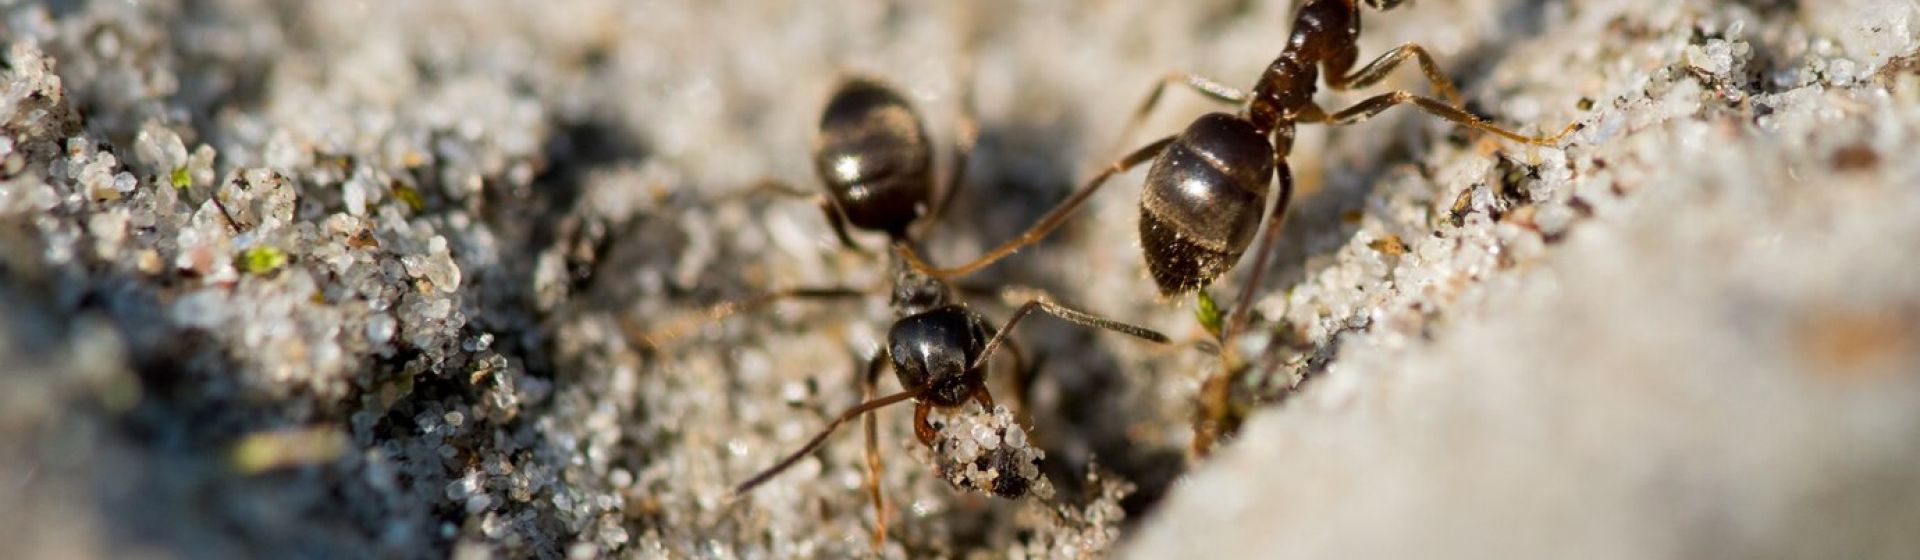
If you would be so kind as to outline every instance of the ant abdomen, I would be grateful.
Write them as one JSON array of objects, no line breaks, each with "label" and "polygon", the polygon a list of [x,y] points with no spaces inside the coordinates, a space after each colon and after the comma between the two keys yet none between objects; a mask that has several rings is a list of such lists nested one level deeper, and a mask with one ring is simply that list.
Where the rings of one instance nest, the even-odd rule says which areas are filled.
[{"label": "ant abdomen", "polygon": [[933,168],[932,145],[926,128],[908,101],[888,86],[872,80],[853,78],[840,83],[823,113],[814,148],[814,165],[828,192],[849,223],[864,230],[885,232],[898,237],[923,216],[930,200]]},{"label": "ant abdomen", "polygon": [[1234,265],[1250,244],[1261,222],[1274,172],[1273,147],[1253,124],[1244,119],[1219,112],[1199,117],[1153,161],[1140,204],[1139,232],[1148,268],[1162,295],[1186,293],[1205,286]]}]

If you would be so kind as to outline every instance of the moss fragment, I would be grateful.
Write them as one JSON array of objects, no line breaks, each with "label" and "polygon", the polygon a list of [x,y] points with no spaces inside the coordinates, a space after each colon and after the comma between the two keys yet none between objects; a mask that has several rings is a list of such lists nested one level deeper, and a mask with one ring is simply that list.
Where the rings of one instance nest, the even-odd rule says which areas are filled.
[{"label": "moss fragment", "polygon": [[419,192],[415,189],[399,182],[395,181],[391,186],[392,191],[396,197],[407,205],[410,210],[416,213],[420,212],[424,209],[425,201]]},{"label": "moss fragment", "polygon": [[1220,336],[1223,326],[1223,318],[1217,303],[1205,289],[1196,291],[1196,302],[1195,317],[1205,330],[1216,338]]},{"label": "moss fragment", "polygon": [[288,257],[285,252],[271,246],[262,245],[247,249],[242,253],[239,264],[242,270],[252,275],[264,275],[275,271],[286,265]]}]

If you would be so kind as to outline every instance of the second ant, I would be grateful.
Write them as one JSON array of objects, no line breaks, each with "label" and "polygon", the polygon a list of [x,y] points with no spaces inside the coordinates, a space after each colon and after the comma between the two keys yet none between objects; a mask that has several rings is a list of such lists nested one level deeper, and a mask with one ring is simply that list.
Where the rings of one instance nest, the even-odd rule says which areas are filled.
[{"label": "second ant", "polygon": [[[877,513],[873,544],[878,548],[886,541],[886,509],[879,483],[882,466],[871,412],[897,403],[914,402],[914,432],[921,443],[935,448],[938,431],[928,418],[932,409],[954,409],[975,401],[990,413],[996,407],[986,385],[988,362],[1003,345],[1013,350],[1019,370],[1024,361],[1008,336],[1016,325],[1037,310],[1083,326],[1109,330],[1156,343],[1169,341],[1163,334],[1141,327],[1106,319],[1056,303],[1039,290],[1007,290],[1006,297],[1023,302],[999,328],[961,302],[956,289],[943,280],[917,272],[906,260],[916,260],[916,228],[928,224],[944,210],[963,174],[971,140],[963,132],[944,186],[934,180],[932,146],[922,122],[904,97],[879,81],[854,77],[841,81],[822,114],[813,153],[814,168],[827,191],[817,202],[843,245],[858,249],[846,227],[886,235],[891,246],[888,284],[871,288],[823,287],[779,290],[758,297],[711,306],[702,316],[635,335],[644,346],[659,346],[699,326],[783,299],[837,299],[887,292],[895,316],[882,349],[866,361],[862,376],[864,401],[845,410],[797,450],[735,487],[733,494],[741,497],[808,456],[845,422],[865,417],[868,490]],[[1008,498],[1022,497],[1034,481],[1022,478],[1009,444],[977,457],[982,470],[998,472],[998,478],[972,488]],[[890,366],[903,390],[884,396],[875,396],[880,374]],[[798,195],[803,193],[771,182],[760,189]]]},{"label": "second ant", "polygon": [[[1198,292],[1203,308],[1211,304],[1203,289],[1236,265],[1258,233],[1262,241],[1224,327],[1217,330],[1222,366],[1201,388],[1192,446],[1195,456],[1205,456],[1219,438],[1234,433],[1246,412],[1231,405],[1232,388],[1240,384],[1245,371],[1234,344],[1248,322],[1253,298],[1280,238],[1281,225],[1294,189],[1288,160],[1298,124],[1348,125],[1358,123],[1397,105],[1407,104],[1454,123],[1528,145],[1554,146],[1580,126],[1576,123],[1551,136],[1528,136],[1493,124],[1462,109],[1456,88],[1419,44],[1406,43],[1358,68],[1361,14],[1357,0],[1306,0],[1297,10],[1289,40],[1248,92],[1193,74],[1172,73],[1155,86],[1124,129],[1131,132],[1154,107],[1169,84],[1182,85],[1210,99],[1239,106],[1238,113],[1210,113],[1197,118],[1179,134],[1155,140],[1114,161],[1020,235],[966,264],[945,268],[930,266],[910,251],[899,252],[921,273],[934,278],[956,277],[980,269],[1046,237],[1113,176],[1151,161],[1139,202],[1139,237],[1147,269],[1163,297]],[[1330,111],[1312,100],[1322,79],[1334,91],[1374,86],[1409,58],[1415,61],[1441,100],[1401,90],[1375,95],[1344,109]],[[1365,0],[1374,9],[1390,10],[1403,0]],[[1269,211],[1269,197],[1277,178],[1279,188]]]}]

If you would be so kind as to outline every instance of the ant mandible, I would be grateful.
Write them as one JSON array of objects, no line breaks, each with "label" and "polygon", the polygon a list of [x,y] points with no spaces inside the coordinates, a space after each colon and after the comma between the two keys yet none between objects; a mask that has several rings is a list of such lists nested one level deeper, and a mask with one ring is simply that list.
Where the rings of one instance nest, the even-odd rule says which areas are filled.
[{"label": "ant mandible", "polygon": [[[1490,123],[1460,108],[1458,92],[1421,46],[1407,42],[1356,70],[1361,14],[1356,0],[1307,0],[1298,8],[1289,42],[1261,75],[1250,93],[1193,74],[1170,73],[1155,86],[1124,129],[1130,133],[1155,106],[1168,84],[1181,84],[1213,100],[1240,106],[1238,114],[1210,113],[1198,118],[1179,134],[1154,141],[1113,162],[1021,234],[971,262],[950,268],[932,267],[909,252],[900,253],[918,271],[935,279],[967,274],[1006,257],[1048,235],[1114,175],[1152,161],[1140,199],[1139,236],[1148,270],[1163,298],[1199,291],[1237,264],[1264,222],[1266,226],[1251,270],[1220,336],[1222,373],[1209,379],[1202,391],[1193,444],[1195,455],[1206,455],[1216,439],[1233,431],[1240,420],[1230,409],[1230,391],[1242,373],[1233,342],[1248,322],[1253,292],[1261,282],[1294,187],[1288,162],[1297,123],[1343,125],[1359,123],[1392,107],[1406,103],[1456,124],[1527,144],[1552,146],[1579,127],[1576,122],[1552,137],[1527,136]],[[1398,90],[1371,97],[1343,110],[1329,112],[1312,100],[1320,77],[1335,91],[1361,88],[1377,83],[1408,58],[1415,59],[1432,87],[1445,101]],[[1263,221],[1270,186],[1278,176],[1279,198]],[[1365,0],[1374,9],[1391,10],[1404,0]]]},{"label": "ant mandible", "polygon": [[[742,496],[798,462],[847,421],[864,417],[869,494],[877,510],[874,545],[885,543],[884,501],[878,485],[881,470],[875,426],[868,412],[905,401],[914,401],[914,431],[920,442],[932,448],[937,434],[928,417],[933,408],[957,408],[972,400],[993,411],[993,400],[985,384],[988,361],[1002,345],[1014,348],[1007,336],[1020,321],[1037,310],[1083,326],[1100,328],[1163,344],[1169,338],[1146,328],[1099,317],[1059,304],[1038,290],[1012,290],[1026,300],[998,330],[982,315],[966,307],[945,281],[916,272],[902,256],[915,255],[916,224],[927,224],[943,210],[961,181],[972,134],[962,132],[940,202],[929,208],[935,192],[932,151],[925,127],[907,100],[890,87],[876,80],[856,77],[841,81],[823,112],[813,152],[814,167],[827,191],[819,203],[843,245],[858,248],[846,231],[847,226],[886,235],[892,248],[890,304],[897,318],[888,331],[886,347],[867,361],[863,379],[864,401],[842,412],[800,449],[733,488],[733,496]],[[782,299],[820,299],[863,296],[879,290],[829,287],[781,290],[750,299],[715,305],[693,323],[704,324]],[[890,364],[903,391],[876,398],[878,374]],[[679,325],[640,336],[645,345],[657,346],[695,325]],[[1026,481],[998,481],[989,489],[1005,498],[1023,495]],[[761,186],[794,195],[798,193],[779,184]]]}]

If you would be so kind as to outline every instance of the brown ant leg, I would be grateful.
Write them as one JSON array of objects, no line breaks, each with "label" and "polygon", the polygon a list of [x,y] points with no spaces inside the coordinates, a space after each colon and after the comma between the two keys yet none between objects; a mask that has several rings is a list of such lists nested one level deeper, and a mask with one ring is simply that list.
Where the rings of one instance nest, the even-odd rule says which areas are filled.
[{"label": "brown ant leg", "polygon": [[1222,331],[1221,343],[1222,370],[1202,386],[1201,416],[1192,445],[1195,456],[1206,456],[1219,436],[1230,434],[1239,422],[1231,417],[1231,389],[1240,384],[1245,371],[1237,356],[1238,346],[1235,341],[1248,322],[1255,292],[1261,285],[1271,254],[1277,247],[1286,213],[1294,188],[1292,175],[1284,153],[1275,152],[1275,170],[1280,186],[1276,203],[1268,218],[1251,270],[1239,293],[1234,309]]},{"label": "brown ant leg", "polygon": [[683,316],[663,327],[650,330],[641,329],[631,318],[623,317],[620,322],[630,341],[640,347],[657,348],[685,336],[690,332],[709,323],[717,322],[735,314],[761,308],[783,299],[834,299],[859,297],[878,292],[876,288],[822,287],[805,287],[779,290],[740,300],[724,302],[710,306],[702,312],[691,316]]},{"label": "brown ant leg", "polygon": [[1120,159],[1100,172],[1084,186],[1057,205],[1026,231],[1014,239],[1006,242],[973,261],[959,266],[947,268],[934,268],[913,252],[896,249],[917,272],[936,278],[949,278],[970,273],[1008,256],[1027,246],[1037,242],[1059,226],[1112,176],[1152,160],[1175,139],[1171,135],[1151,143]]},{"label": "brown ant leg", "polygon": [[1248,94],[1244,91],[1234,88],[1195,74],[1175,72],[1163,76],[1150,91],[1139,107],[1135,111],[1119,135],[1118,140],[1123,145],[1136,131],[1160,100],[1165,90],[1169,85],[1180,84],[1208,98],[1227,104],[1237,105],[1245,102]]},{"label": "brown ant leg", "polygon": [[994,411],[994,402],[988,389],[982,384],[972,395],[974,399],[982,406],[983,410],[990,414]]},{"label": "brown ant leg", "polygon": [[1461,99],[1456,87],[1440,70],[1425,49],[1415,43],[1406,43],[1375,59],[1359,70],[1350,74],[1330,73],[1326,79],[1330,87],[1336,90],[1345,90],[1363,88],[1377,83],[1409,57],[1413,57],[1437,95],[1453,106],[1461,106]]},{"label": "brown ant leg", "polygon": [[1283,223],[1294,189],[1293,178],[1284,154],[1275,153],[1275,171],[1279,184],[1278,199],[1265,222],[1266,226],[1253,265],[1246,282],[1241,289],[1233,311],[1223,329],[1222,344],[1226,346],[1223,350],[1224,355],[1234,354],[1232,339],[1244,329],[1250,316],[1251,300],[1263,278],[1272,252],[1278,245]]},{"label": "brown ant leg", "polygon": [[837,428],[848,421],[877,409],[911,399],[919,394],[914,391],[903,391],[875,399],[866,401],[847,409],[798,450],[784,458],[773,466],[757,474],[735,487],[730,498],[735,498],[745,494],[791,466],[820,446]]},{"label": "brown ant leg", "polygon": [[[886,542],[888,514],[881,487],[884,469],[879,451],[876,422],[873,414],[862,415],[863,428],[865,433],[865,461],[868,469],[867,488],[874,507],[875,529],[873,536],[873,546],[876,553],[883,550]],[[867,362],[863,385],[863,400],[872,401],[875,397],[879,373],[888,363],[885,353],[878,353]]]},{"label": "brown ant leg", "polygon": [[1022,348],[1016,341],[1009,339],[1004,343],[1014,362],[1014,367],[1010,375],[1009,383],[1013,388],[1013,399],[1015,407],[1019,410],[1026,410],[1029,386],[1031,382],[1031,373],[1028,369],[1028,363],[1026,354]]},{"label": "brown ant leg", "polygon": [[848,221],[844,213],[830,198],[824,195],[816,195],[816,203],[822,212],[834,233],[844,248],[858,252],[863,252],[867,250],[855,242],[849,234],[847,225]]},{"label": "brown ant leg", "polygon": [[797,198],[807,198],[817,195],[817,193],[796,187],[782,180],[771,178],[766,178],[758,181],[740,191],[720,198],[722,200],[738,199],[761,195],[773,195]]},{"label": "brown ant leg", "polygon": [[917,239],[927,234],[950,206],[955,196],[963,186],[969,160],[978,138],[978,126],[976,117],[972,113],[973,101],[970,88],[964,95],[965,112],[956,123],[957,131],[949,170],[943,190],[927,215],[922,218],[921,226],[911,237]]},{"label": "brown ant leg", "polygon": [[737,193],[718,198],[724,200],[769,194],[795,198],[808,198],[813,199],[843,247],[850,250],[864,252],[866,249],[857,244],[849,234],[847,217],[843,211],[826,195],[798,189],[783,181],[769,178],[760,181]]},{"label": "brown ant leg", "polygon": [[932,447],[938,431],[933,428],[928,419],[932,406],[929,402],[923,401],[916,403],[913,422],[916,435],[923,445]]},{"label": "brown ant leg", "polygon": [[1029,406],[1032,384],[1040,365],[1037,361],[1029,362],[1026,352],[1015,340],[1009,338],[1003,343],[1007,350],[1012,353],[1015,367],[1010,373],[1009,383],[1013,392],[1013,412],[1023,425],[1033,426],[1034,414]]},{"label": "brown ant leg", "polygon": [[1554,146],[1582,125],[1577,122],[1571,124],[1554,136],[1527,136],[1501,127],[1463,110],[1434,99],[1420,96],[1401,90],[1372,97],[1330,115],[1315,105],[1309,105],[1298,117],[1303,122],[1322,122],[1336,127],[1361,122],[1394,106],[1406,103],[1412,103],[1421,110],[1463,126],[1495,134],[1516,142],[1542,146]]},{"label": "brown ant leg", "polygon": [[1171,340],[1161,333],[1139,326],[1103,318],[1058,304],[1049,295],[1036,289],[1015,288],[1007,291],[1004,297],[1010,300],[1027,299],[983,347],[976,362],[970,367],[980,368],[1006,340],[1012,329],[1022,320],[1037,309],[1057,317],[1082,326],[1104,329],[1158,343],[1166,343]]}]

